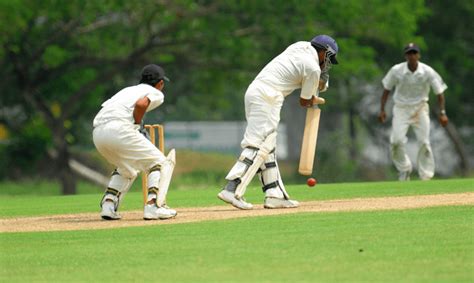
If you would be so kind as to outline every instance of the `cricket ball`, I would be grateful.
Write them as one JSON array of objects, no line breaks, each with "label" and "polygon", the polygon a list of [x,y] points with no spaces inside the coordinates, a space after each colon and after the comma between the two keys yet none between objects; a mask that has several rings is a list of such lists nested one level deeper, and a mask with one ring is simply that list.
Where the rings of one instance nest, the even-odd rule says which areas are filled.
[{"label": "cricket ball", "polygon": [[317,182],[318,181],[314,178],[308,178],[307,181],[307,185],[311,187],[315,186]]}]

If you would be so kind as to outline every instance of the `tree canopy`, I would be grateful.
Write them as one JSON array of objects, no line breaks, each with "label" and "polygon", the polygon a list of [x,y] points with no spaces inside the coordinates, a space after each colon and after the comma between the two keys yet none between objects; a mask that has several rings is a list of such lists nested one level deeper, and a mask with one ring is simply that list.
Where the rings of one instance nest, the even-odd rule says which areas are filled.
[{"label": "tree canopy", "polygon": [[[329,34],[336,38],[340,46],[339,65],[331,71],[332,97],[340,103],[327,106],[350,114],[362,90],[358,87],[367,84],[379,84],[380,77],[390,65],[402,60],[401,49],[408,42],[415,41],[425,50],[423,54],[450,84],[448,110],[456,123],[472,126],[472,122],[463,118],[472,113],[472,97],[466,94],[472,83],[473,58],[471,25],[455,20],[460,14],[465,20],[473,17],[474,9],[471,1],[451,1],[448,8],[441,0],[383,1],[374,0],[270,1],[236,1],[147,0],[139,1],[107,0],[96,1],[28,0],[0,1],[0,72],[1,76],[0,123],[8,135],[1,147],[3,165],[8,164],[11,169],[2,173],[11,177],[19,170],[26,170],[40,158],[51,158],[66,193],[74,193],[75,179],[68,164],[72,145],[90,144],[91,121],[101,102],[121,88],[136,82],[142,66],[151,62],[163,65],[172,81],[166,87],[167,101],[156,120],[243,120],[243,94],[247,86],[264,65],[293,42],[310,39],[317,34]],[[343,90],[352,89],[351,94]]]}]

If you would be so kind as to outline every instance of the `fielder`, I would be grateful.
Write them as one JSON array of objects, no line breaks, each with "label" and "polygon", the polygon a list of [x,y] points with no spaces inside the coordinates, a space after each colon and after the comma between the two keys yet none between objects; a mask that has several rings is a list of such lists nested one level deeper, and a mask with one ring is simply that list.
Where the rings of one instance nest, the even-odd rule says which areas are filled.
[{"label": "fielder", "polygon": [[301,88],[300,103],[301,107],[310,107],[316,104],[316,92],[326,90],[328,86],[328,72],[332,64],[337,64],[336,55],[338,51],[338,46],[335,40],[326,35],[318,35],[309,42],[302,41],[292,44],[282,53],[265,66],[250,85],[245,94],[245,107],[247,126],[241,145],[243,150],[238,160],[225,178],[229,181],[217,197],[239,209],[252,209],[252,204],[246,202],[243,196],[247,186],[257,172],[259,174],[265,196],[264,208],[291,208],[298,207],[299,203],[289,198],[281,178],[275,154],[277,129],[280,119],[280,112],[284,99],[296,89]]},{"label": "fielder", "polygon": [[[169,157],[175,153],[173,149],[167,158],[139,131],[144,114],[160,106],[164,100],[164,95],[162,91],[164,87],[164,80],[169,81],[161,67],[152,64],[144,67],[142,71],[140,83],[123,89],[102,104],[102,108],[94,119],[93,141],[100,154],[110,163],[116,166],[101,202],[101,218],[108,220],[116,220],[121,218],[118,212],[119,205],[140,171],[148,172],[148,197],[144,209],[144,220],[173,218],[177,215],[176,211],[166,206],[164,200],[175,162]],[[157,195],[163,195],[162,199]]]},{"label": "fielder", "polygon": [[390,137],[391,151],[391,157],[395,166],[399,173],[399,181],[405,181],[410,180],[410,175],[412,171],[412,164],[407,155],[405,149],[405,145],[407,141],[406,135],[410,126],[413,127],[418,142],[419,148],[417,159],[418,172],[420,180],[430,180],[434,175],[435,163],[429,139],[430,125],[428,98],[431,86],[438,99],[439,111],[439,122],[444,128],[448,123],[448,118],[445,109],[445,100],[443,92],[448,88],[438,73],[429,66],[419,61],[420,57],[420,48],[416,45],[410,42],[404,49],[406,62],[394,65],[382,80],[384,90],[381,101],[381,110],[379,114],[379,119],[382,123],[386,121],[385,105],[391,90],[395,87],[392,127],[392,132]]}]

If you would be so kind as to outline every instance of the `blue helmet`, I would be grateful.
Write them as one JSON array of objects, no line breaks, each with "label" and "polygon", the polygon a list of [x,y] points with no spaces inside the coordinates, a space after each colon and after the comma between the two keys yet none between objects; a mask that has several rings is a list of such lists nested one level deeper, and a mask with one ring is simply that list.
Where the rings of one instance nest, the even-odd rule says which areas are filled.
[{"label": "blue helmet", "polygon": [[326,50],[326,56],[329,60],[331,64],[338,64],[338,62],[336,56],[338,52],[338,46],[336,41],[331,37],[327,35],[318,35],[311,40],[311,44],[316,47],[318,47]]}]

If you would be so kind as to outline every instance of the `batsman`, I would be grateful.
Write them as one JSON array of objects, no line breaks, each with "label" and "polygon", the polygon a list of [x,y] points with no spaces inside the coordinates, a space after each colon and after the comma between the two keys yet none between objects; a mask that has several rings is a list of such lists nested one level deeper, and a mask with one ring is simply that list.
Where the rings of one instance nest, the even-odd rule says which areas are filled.
[{"label": "batsman", "polygon": [[318,93],[326,90],[328,86],[329,70],[333,64],[338,64],[336,57],[338,50],[338,46],[335,40],[327,35],[318,35],[309,42],[305,41],[295,42],[265,66],[249,86],[245,94],[245,109],[247,124],[246,130],[241,144],[242,150],[241,155],[226,177],[227,183],[218,195],[220,199],[240,209],[247,210],[253,208],[252,204],[246,202],[244,196],[247,186],[255,175],[259,174],[265,196],[264,208],[294,208],[300,204],[296,200],[291,200],[285,188],[280,174],[275,154],[277,130],[280,119],[280,112],[285,98],[297,89],[301,89],[300,98],[300,105],[305,108],[309,108],[325,100],[318,97]]}]

